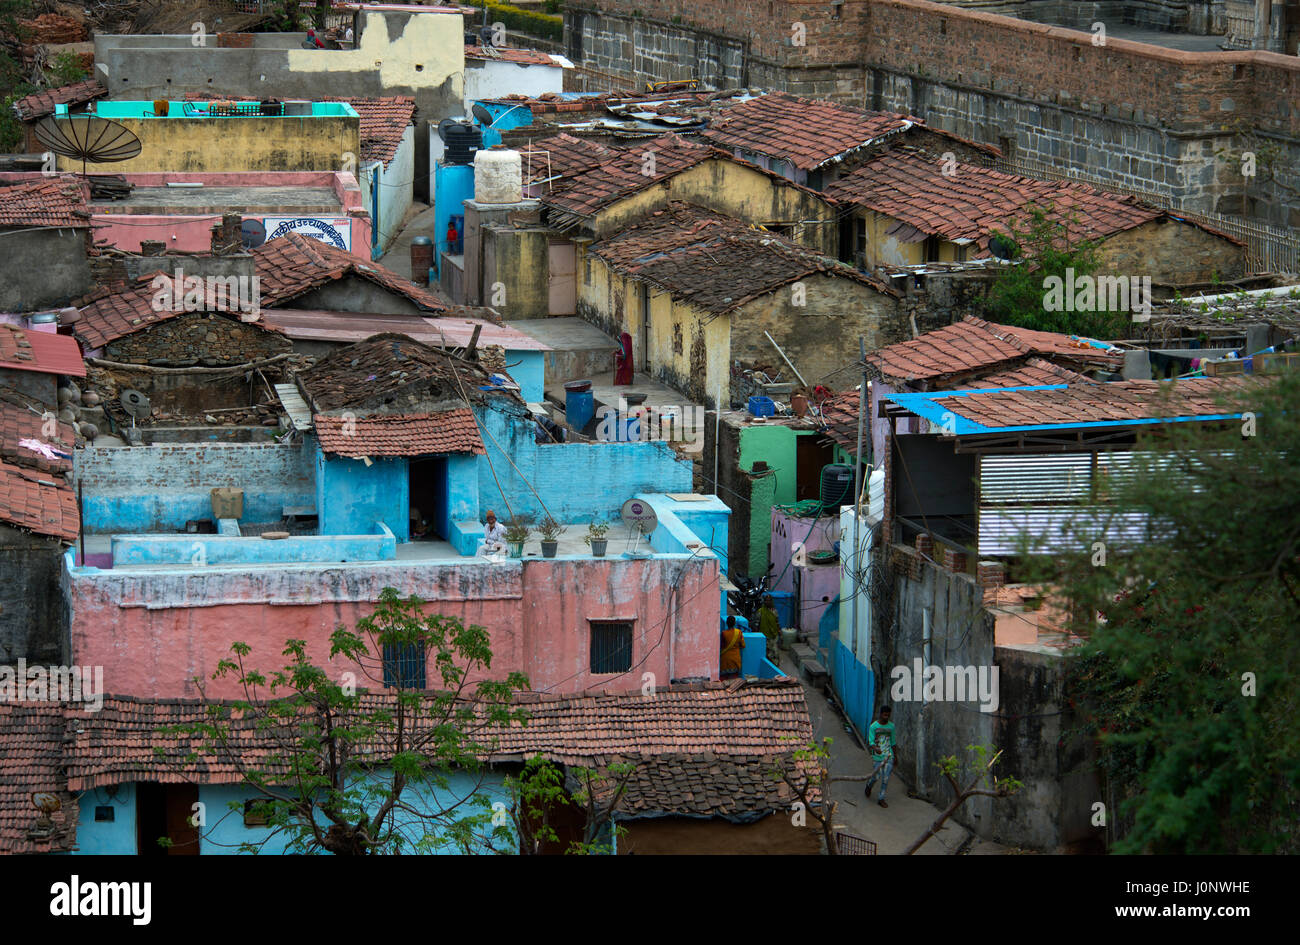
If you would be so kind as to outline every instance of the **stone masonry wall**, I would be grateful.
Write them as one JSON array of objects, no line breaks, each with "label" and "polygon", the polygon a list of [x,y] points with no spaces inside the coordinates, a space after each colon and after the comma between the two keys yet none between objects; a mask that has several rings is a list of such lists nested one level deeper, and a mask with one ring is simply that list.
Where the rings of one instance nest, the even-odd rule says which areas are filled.
[{"label": "stone masonry wall", "polygon": [[[795,0],[750,3],[743,0],[662,0],[647,18],[638,0],[586,0],[585,6],[566,9],[567,49],[580,63],[647,81],[695,76],[712,85],[770,87],[872,108],[911,112],[942,129],[1002,148],[1009,155],[1056,168],[1076,168],[1113,185],[1156,191],[1187,210],[1242,214],[1296,227],[1300,217],[1300,58],[1258,51],[1191,53],[1114,39],[1094,47],[1093,34],[921,0],[846,0],[841,4]],[[1239,160],[1225,159],[1222,152],[1252,150],[1262,155],[1274,149],[1279,153],[1252,177],[1243,176]],[[743,50],[743,61],[712,70],[700,44]],[[647,35],[651,24],[666,33],[657,46]],[[631,54],[641,42],[655,51],[651,55]]]},{"label": "stone masonry wall", "polygon": [[171,364],[194,362],[220,364],[238,364],[259,360],[289,351],[291,344],[287,338],[252,324],[210,313],[188,313],[168,320],[151,329],[122,338],[108,345],[105,359],[130,363]]}]

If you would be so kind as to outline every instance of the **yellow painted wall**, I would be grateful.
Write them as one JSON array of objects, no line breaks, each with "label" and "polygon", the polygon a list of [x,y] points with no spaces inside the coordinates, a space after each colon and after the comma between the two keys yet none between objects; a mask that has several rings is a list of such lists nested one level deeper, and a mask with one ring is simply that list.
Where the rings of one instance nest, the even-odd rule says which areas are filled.
[{"label": "yellow painted wall", "polygon": [[[138,137],[143,145],[140,156],[110,165],[96,165],[113,173],[140,172],[343,171],[346,154],[360,154],[358,117],[276,117],[115,119]],[[59,157],[58,166],[60,170],[81,171],[81,160]]]},{"label": "yellow painted wall", "polygon": [[[858,209],[858,217],[866,221],[867,244],[866,249],[866,268],[870,270],[882,265],[918,265],[931,261],[926,259],[926,242],[905,243],[892,236],[886,235],[886,231],[899,222],[894,218],[865,209]],[[938,262],[956,262],[961,258],[962,246],[942,240],[938,247]],[[967,246],[968,259],[974,251],[972,247]]]},{"label": "yellow painted wall", "polygon": [[[464,60],[464,21],[459,11],[440,14],[422,12],[413,16],[390,14],[392,22],[386,19],[384,12],[367,10],[357,49],[328,51],[330,72],[378,73],[379,87],[434,91],[448,83],[445,92],[450,100],[458,102],[463,99]],[[289,50],[289,71],[319,72],[322,60],[319,50]]]},{"label": "yellow painted wall", "polygon": [[837,254],[838,234],[835,209],[817,195],[769,177],[753,169],[722,159],[711,159],[604,208],[596,215],[592,227],[595,238],[600,239],[616,234],[628,225],[662,207],[672,200],[681,200],[707,207],[748,223],[795,223],[791,239],[831,257]]},{"label": "yellow painted wall", "polygon": [[[728,395],[731,316],[712,317],[687,304],[674,301],[667,293],[650,286],[649,291],[649,340],[648,363],[650,375],[683,391],[695,402],[713,405],[720,386],[725,400]],[[578,264],[578,308],[581,315],[615,337],[626,330],[632,337],[636,373],[646,373],[647,362],[641,282],[611,270],[599,258],[582,256]]]}]

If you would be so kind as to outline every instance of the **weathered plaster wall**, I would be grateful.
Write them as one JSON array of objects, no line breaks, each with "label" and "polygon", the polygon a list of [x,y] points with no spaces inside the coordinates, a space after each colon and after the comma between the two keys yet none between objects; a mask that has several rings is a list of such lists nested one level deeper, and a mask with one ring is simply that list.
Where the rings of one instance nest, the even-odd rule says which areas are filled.
[{"label": "weathered plaster wall", "polygon": [[60,587],[64,548],[58,541],[6,526],[0,526],[0,571],[5,577],[0,583],[0,664],[11,664],[23,657],[30,663],[65,664],[68,617],[67,604]]},{"label": "weathered plaster wall", "polygon": [[0,311],[26,312],[65,305],[88,292],[92,286],[90,270],[86,254],[86,229],[0,229]]},{"label": "weathered plaster wall", "polygon": [[187,521],[212,518],[210,490],[216,487],[236,487],[245,490],[243,521],[266,523],[280,520],[284,506],[310,506],[316,502],[311,453],[302,446],[270,443],[199,443],[132,447],[88,446],[75,452],[73,480],[84,488],[83,521],[88,533],[184,531]]},{"label": "weathered plaster wall", "polygon": [[719,158],[708,160],[612,204],[598,212],[591,226],[592,235],[597,239],[613,236],[632,223],[676,200],[689,202],[723,213],[747,223],[793,226],[791,239],[832,258],[837,253],[838,235],[835,209],[818,195],[729,160]]},{"label": "weathered plaster wall", "polygon": [[[370,612],[384,586],[431,601],[431,611],[486,627],[491,635],[492,669],[471,678],[501,678],[514,669],[527,673],[534,689],[573,693],[593,686],[638,687],[647,671],[663,684],[673,678],[716,677],[719,585],[717,558],[685,555],[634,560],[586,558],[422,565],[398,563],[284,567],[273,569],[212,568],[180,571],[101,571],[77,568],[70,579],[72,653],[77,662],[103,666],[107,692],[165,698],[195,696],[194,676],[208,677],[236,640],[252,646],[251,664],[268,670],[282,665],[280,653],[287,638],[306,639],[309,657],[339,673],[357,668],[341,659],[328,660],[329,635],[339,623],[350,626]],[[589,623],[593,619],[634,619],[633,672],[619,676],[591,674]],[[237,687],[228,679],[208,683],[211,696],[235,697]],[[361,685],[381,686],[360,675]]]},{"label": "weathered plaster wall", "polygon": [[[330,171],[351,170],[344,155],[360,153],[359,118],[344,116],[302,118],[282,117],[114,119],[138,137],[143,148],[139,156],[114,164],[112,172],[165,171],[188,172]],[[80,172],[81,160],[59,156],[58,169]]]},{"label": "weathered plaster wall", "polygon": [[[488,455],[478,460],[479,508],[493,508],[503,520],[512,512],[539,520],[546,514],[533,490],[543,498],[551,514],[562,523],[588,522],[594,518],[611,519],[616,517],[623,502],[639,493],[691,492],[692,463],[681,460],[668,444],[660,442],[536,444],[533,423],[519,423],[496,408],[480,408],[476,413],[485,432],[484,440]],[[518,472],[527,476],[527,485]]]},{"label": "weathered plaster wall", "polygon": [[506,319],[544,318],[550,314],[549,297],[550,271],[549,252],[550,230],[517,228],[500,224],[489,224],[480,230],[483,247],[482,303],[493,307]]},{"label": "weathered plaster wall", "polygon": [[404,457],[374,459],[368,464],[360,460],[328,455],[316,449],[315,462],[316,506],[318,510],[320,534],[329,535],[358,535],[374,532],[376,523],[382,522],[402,542],[409,540],[409,515],[408,460]]}]

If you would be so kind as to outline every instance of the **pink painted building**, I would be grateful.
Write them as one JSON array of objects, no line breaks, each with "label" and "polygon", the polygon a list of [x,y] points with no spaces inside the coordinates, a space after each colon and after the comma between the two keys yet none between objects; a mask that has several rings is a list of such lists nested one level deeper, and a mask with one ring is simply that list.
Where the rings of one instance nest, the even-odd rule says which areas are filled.
[{"label": "pink painted building", "polygon": [[[286,232],[300,232],[370,260],[372,245],[371,218],[355,175],[347,172],[317,171],[235,173],[154,172],[121,174],[134,188],[124,199],[91,198],[91,224],[94,240],[128,252],[140,252],[142,241],[162,241],[170,251],[207,252],[211,249],[211,226],[221,222],[222,213],[238,212],[245,221],[256,221],[265,240]],[[0,182],[40,178],[39,172],[0,172]]]},{"label": "pink painted building", "polygon": [[[501,678],[515,669],[528,675],[533,691],[561,693],[608,687],[664,686],[673,680],[718,678],[719,560],[707,553],[600,559],[575,556],[490,563],[482,560],[189,568],[68,568],[73,662],[103,667],[105,691],[151,698],[195,697],[197,676],[212,697],[240,696],[232,679],[210,680],[213,672],[237,640],[253,648],[248,664],[267,673],[283,666],[284,641],[304,638],[317,665],[328,662],[329,634],[340,624],[354,626],[357,619],[370,613],[384,586],[431,601],[426,611],[455,617],[490,630],[494,662],[486,677]],[[376,664],[367,675],[355,664],[339,659],[329,664],[337,673],[356,672],[358,688],[382,688]],[[616,645],[612,654],[608,643],[622,635],[631,650]],[[428,666],[428,685],[437,686],[435,666]]]},{"label": "pink painted building", "polygon": [[795,625],[803,631],[817,631],[822,615],[839,594],[840,568],[838,559],[826,564],[818,564],[809,557],[817,552],[832,550],[839,539],[839,522],[833,515],[816,518],[791,516],[774,507],[772,511],[771,548],[773,591],[793,594],[796,613]]}]

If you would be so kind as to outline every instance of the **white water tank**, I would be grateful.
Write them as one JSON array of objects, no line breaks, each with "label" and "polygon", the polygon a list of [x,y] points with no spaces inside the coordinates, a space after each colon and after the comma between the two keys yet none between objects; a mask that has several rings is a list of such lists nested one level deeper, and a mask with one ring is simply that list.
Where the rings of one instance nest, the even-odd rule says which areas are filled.
[{"label": "white water tank", "polygon": [[479,150],[474,157],[474,201],[483,204],[510,204],[519,202],[523,199],[521,157],[518,151],[506,149]]}]

